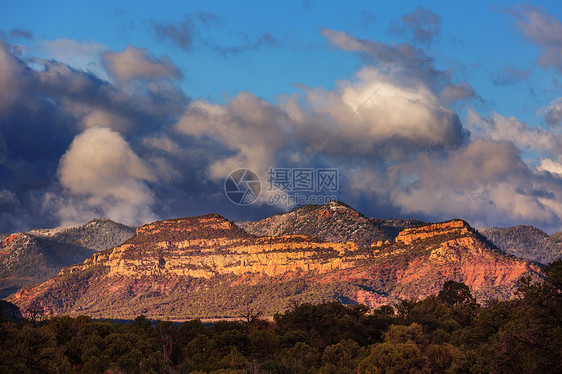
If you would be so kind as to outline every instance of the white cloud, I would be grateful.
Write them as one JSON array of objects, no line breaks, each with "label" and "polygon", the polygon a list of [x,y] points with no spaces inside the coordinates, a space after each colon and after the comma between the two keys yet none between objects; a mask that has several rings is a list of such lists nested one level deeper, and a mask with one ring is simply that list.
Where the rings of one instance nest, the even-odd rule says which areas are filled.
[{"label": "white cloud", "polygon": [[541,153],[546,152],[559,152],[562,144],[562,136],[540,127],[532,127],[514,117],[504,116],[493,111],[490,117],[483,116],[472,109],[469,109],[466,121],[466,125],[476,137],[480,137],[500,141],[509,141],[522,150],[533,150]]},{"label": "white cloud", "polygon": [[294,123],[295,130],[315,151],[330,154],[376,155],[380,152],[395,154],[399,157],[422,149],[446,147],[460,144],[466,135],[456,114],[442,105],[439,99],[428,87],[421,83],[403,86],[375,67],[367,67],[358,72],[356,81],[339,81],[335,90],[329,91],[322,89],[306,89],[304,108],[299,108],[295,98],[288,100],[284,107]]},{"label": "white cloud", "polygon": [[106,69],[119,81],[126,83],[136,79],[148,79],[152,80],[161,78],[172,79],[180,79],[182,75],[179,69],[166,57],[159,59],[155,58],[146,48],[139,48],[129,45],[123,52],[106,52],[104,55]]},{"label": "white cloud", "polygon": [[554,127],[562,124],[562,98],[557,98],[551,102],[547,107],[541,108],[537,111],[537,115],[545,115],[545,120],[547,124]]},{"label": "white cloud", "polygon": [[93,127],[76,136],[65,155],[61,159],[58,172],[61,184],[68,192],[71,198],[70,203],[61,206],[58,212],[64,222],[83,222],[93,212],[99,211],[106,217],[122,222],[137,224],[156,218],[151,209],[154,202],[154,197],[146,182],[151,181],[156,181],[154,174],[134,152],[129,145],[118,133],[106,128]]},{"label": "white cloud", "polygon": [[102,55],[109,49],[104,44],[96,42],[81,42],[62,38],[54,40],[47,40],[42,42],[42,48],[47,51],[50,57],[63,62],[76,69],[91,72],[102,79],[107,80],[108,78],[102,62]]},{"label": "white cloud", "polygon": [[562,177],[562,159],[556,160],[555,160],[547,158],[546,159],[542,159],[540,164],[538,168],[537,169],[542,171],[546,171],[552,174],[559,175],[557,176]]},{"label": "white cloud", "polygon": [[176,126],[178,132],[196,137],[209,136],[222,143],[232,154],[213,162],[209,171],[209,176],[216,180],[225,178],[232,171],[239,168],[249,168],[260,174],[264,173],[270,167],[275,166],[277,154],[290,141],[290,135],[288,119],[284,111],[260,98],[248,93],[241,93],[230,102],[224,105],[204,103],[192,103]]}]

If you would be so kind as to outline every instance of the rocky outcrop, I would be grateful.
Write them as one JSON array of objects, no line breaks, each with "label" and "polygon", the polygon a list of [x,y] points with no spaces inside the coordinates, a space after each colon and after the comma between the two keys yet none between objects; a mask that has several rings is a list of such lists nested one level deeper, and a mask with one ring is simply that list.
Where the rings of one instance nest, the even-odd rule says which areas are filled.
[{"label": "rocky outcrop", "polygon": [[361,247],[354,243],[329,243],[307,235],[259,236],[248,233],[217,214],[156,222],[140,227],[132,238],[118,247],[97,253],[82,263],[63,269],[58,276],[38,286],[23,289],[9,299],[23,309],[39,308],[48,314],[88,314],[94,317],[129,318],[142,314],[155,318],[181,319],[191,317],[236,315],[245,309],[256,308],[270,314],[282,310],[295,301],[320,302],[330,300],[365,303],[371,306],[398,302],[404,299],[418,299],[438,292],[447,279],[467,283],[480,302],[490,298],[506,299],[512,296],[518,278],[525,275],[540,276],[540,269],[533,263],[506,255],[492,246],[464,221],[456,220],[404,230],[394,242],[386,241],[372,247]]},{"label": "rocky outcrop", "polygon": [[270,276],[278,276],[288,272],[309,271],[330,271],[352,265],[341,260],[344,255],[358,250],[356,243],[326,243],[315,238],[299,235],[276,237],[256,237],[243,231],[227,220],[217,215],[209,215],[198,217],[164,221],[143,226],[137,229],[137,234],[124,244],[112,250],[96,254],[82,265],[64,269],[63,273],[83,270],[91,265],[102,264],[110,268],[108,276],[125,276],[133,278],[141,278],[145,276],[163,275],[208,278],[223,274],[241,275],[247,273],[258,273]]},{"label": "rocky outcrop", "polygon": [[[15,233],[8,236],[0,243],[0,247],[3,248],[8,247],[9,244],[21,235],[21,233]],[[10,252],[8,252],[0,251],[0,254],[6,254]],[[10,250],[12,249],[11,247]]]},{"label": "rocky outcrop", "polygon": [[421,241],[437,237],[441,237],[449,235],[463,236],[469,233],[473,233],[474,231],[467,222],[458,219],[440,223],[427,224],[412,228],[406,229],[400,232],[396,238],[396,241],[408,245],[416,241]]}]

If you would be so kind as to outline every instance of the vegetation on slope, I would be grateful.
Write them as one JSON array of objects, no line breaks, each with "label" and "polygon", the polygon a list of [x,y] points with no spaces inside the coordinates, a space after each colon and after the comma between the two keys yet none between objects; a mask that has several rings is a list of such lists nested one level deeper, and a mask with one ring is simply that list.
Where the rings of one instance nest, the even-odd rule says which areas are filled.
[{"label": "vegetation on slope", "polygon": [[135,228],[107,219],[95,219],[81,226],[73,227],[63,230],[53,235],[52,239],[57,242],[72,245],[78,245],[98,251],[114,247],[124,242],[135,234]]},{"label": "vegetation on slope", "polygon": [[522,225],[506,228],[483,228],[478,230],[497,246],[507,253],[520,257],[536,261],[545,264],[556,260],[562,258],[562,237],[561,233],[557,233],[550,236],[543,231],[535,227],[527,225]]},{"label": "vegetation on slope", "polygon": [[0,298],[5,297],[26,285],[39,283],[55,276],[64,267],[81,262],[98,251],[116,246],[128,239],[135,233],[135,229],[106,219],[95,219],[84,225],[76,227],[38,230],[12,235],[13,239],[4,246],[0,246]]},{"label": "vegetation on slope", "polygon": [[313,236],[328,242],[341,243],[352,241],[360,246],[368,246],[379,241],[392,240],[392,236],[387,234],[381,226],[345,204],[340,202],[332,202],[322,205],[311,204],[296,209],[288,213],[277,214],[256,222],[241,222],[237,224],[250,233],[261,236],[300,235]]}]

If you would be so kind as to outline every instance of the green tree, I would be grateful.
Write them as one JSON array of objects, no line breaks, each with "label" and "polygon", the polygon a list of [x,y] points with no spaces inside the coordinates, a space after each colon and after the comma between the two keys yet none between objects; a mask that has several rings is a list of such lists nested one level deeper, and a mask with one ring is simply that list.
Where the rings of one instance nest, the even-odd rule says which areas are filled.
[{"label": "green tree", "polygon": [[322,358],[323,366],[319,369],[318,373],[323,374],[351,374],[356,373],[358,364],[367,354],[367,349],[361,347],[355,342],[351,340],[341,340],[339,343],[329,346],[324,350]]}]

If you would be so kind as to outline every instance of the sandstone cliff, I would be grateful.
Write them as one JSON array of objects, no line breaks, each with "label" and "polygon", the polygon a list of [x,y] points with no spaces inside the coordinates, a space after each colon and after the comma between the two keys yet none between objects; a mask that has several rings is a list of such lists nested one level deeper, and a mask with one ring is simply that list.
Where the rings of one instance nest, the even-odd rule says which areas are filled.
[{"label": "sandstone cliff", "polygon": [[438,292],[446,280],[464,281],[481,302],[491,297],[505,299],[512,296],[516,280],[523,275],[540,276],[540,269],[531,262],[507,255],[493,247],[464,221],[456,220],[404,230],[392,243],[361,247],[354,243],[331,243],[303,235],[260,237],[248,233],[217,214],[157,222],[140,227],[132,238],[118,247],[97,253],[82,263],[65,268],[54,278],[40,285],[23,289],[8,300],[25,310],[38,309],[47,314],[87,314],[94,317],[133,318],[141,313],[154,318],[183,319],[193,317],[235,316],[251,307],[270,314],[285,309],[293,302],[316,302],[338,300],[349,303],[360,302],[374,306],[406,299],[418,299]]}]

